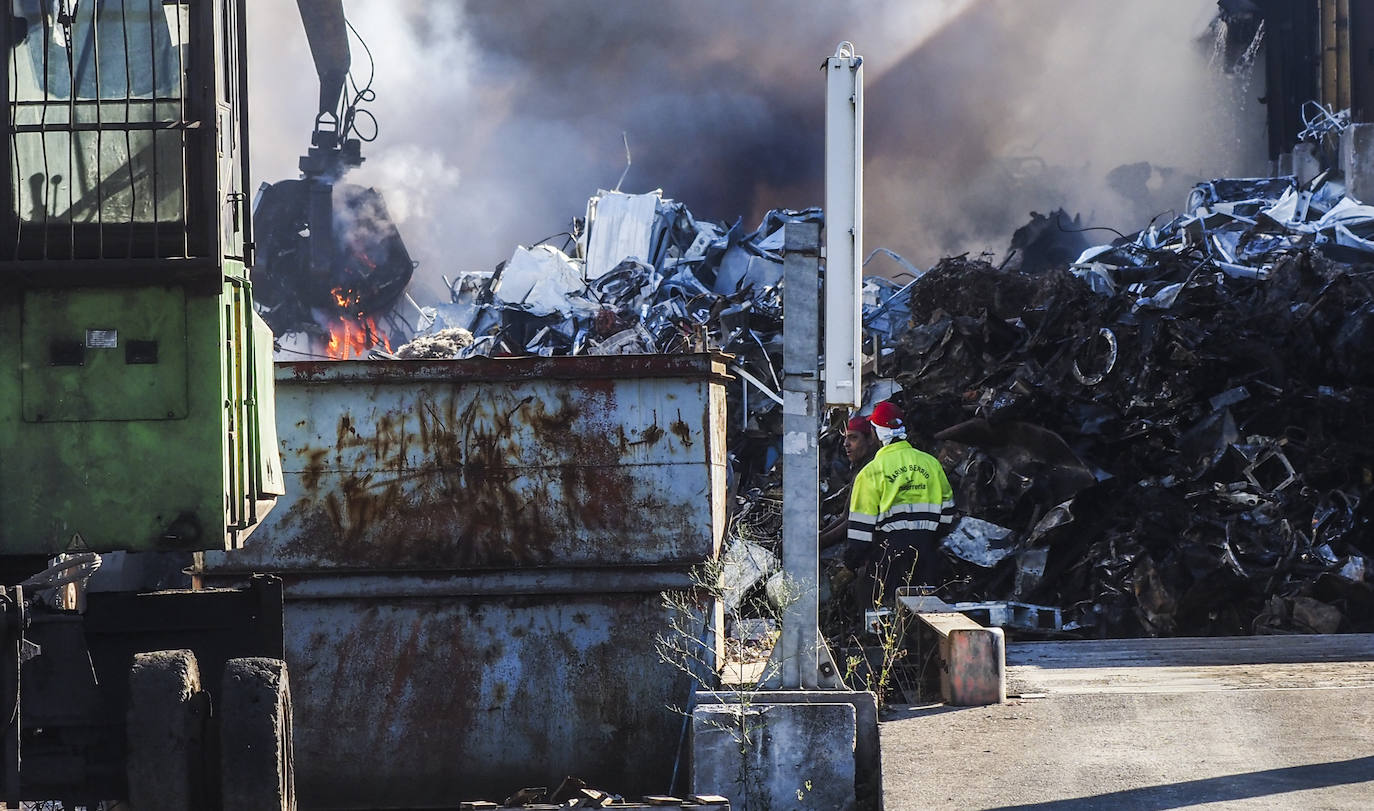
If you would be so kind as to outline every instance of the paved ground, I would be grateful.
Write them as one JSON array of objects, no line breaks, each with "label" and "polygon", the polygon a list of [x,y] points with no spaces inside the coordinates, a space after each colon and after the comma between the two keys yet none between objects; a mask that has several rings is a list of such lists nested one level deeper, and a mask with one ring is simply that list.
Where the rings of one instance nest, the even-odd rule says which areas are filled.
[{"label": "paved ground", "polygon": [[1374,636],[1350,636],[1011,644],[1008,651],[1009,704],[983,708],[957,708],[929,705],[898,709],[880,728],[887,809],[1127,809],[1374,809]]}]

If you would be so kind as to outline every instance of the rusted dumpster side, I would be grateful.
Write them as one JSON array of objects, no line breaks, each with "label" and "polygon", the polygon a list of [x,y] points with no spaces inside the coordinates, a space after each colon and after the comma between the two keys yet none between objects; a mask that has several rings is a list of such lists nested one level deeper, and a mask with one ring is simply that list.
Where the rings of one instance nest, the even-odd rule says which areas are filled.
[{"label": "rusted dumpster side", "polygon": [[285,580],[287,657],[293,673],[298,787],[308,808],[440,808],[572,775],[629,794],[667,792],[682,721],[667,706],[685,702],[690,679],[655,654],[654,636],[672,631],[660,592],[691,589],[690,568],[717,554],[725,522],[725,359],[715,355],[500,359],[430,362],[346,362],[278,365],[278,421],[288,493],[245,551],[206,557],[206,577],[212,582],[232,581],[250,571],[277,571]]}]

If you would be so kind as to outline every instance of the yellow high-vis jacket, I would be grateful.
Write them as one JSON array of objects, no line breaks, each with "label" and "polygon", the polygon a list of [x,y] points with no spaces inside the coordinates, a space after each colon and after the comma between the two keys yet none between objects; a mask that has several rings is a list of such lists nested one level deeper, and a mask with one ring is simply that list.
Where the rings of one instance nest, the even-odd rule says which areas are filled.
[{"label": "yellow high-vis jacket", "polygon": [[845,556],[846,565],[854,569],[873,554],[874,541],[886,537],[892,542],[917,543],[926,538],[933,539],[942,528],[952,524],[954,506],[952,490],[943,468],[935,457],[914,448],[906,440],[898,440],[878,450],[874,458],[857,475],[852,486],[848,527],[849,544]]}]

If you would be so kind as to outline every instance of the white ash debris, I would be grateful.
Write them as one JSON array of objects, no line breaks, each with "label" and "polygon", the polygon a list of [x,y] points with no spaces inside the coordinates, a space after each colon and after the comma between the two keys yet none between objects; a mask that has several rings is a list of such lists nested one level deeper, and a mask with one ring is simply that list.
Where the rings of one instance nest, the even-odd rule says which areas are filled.
[{"label": "white ash debris", "polygon": [[449,327],[431,335],[421,336],[402,346],[395,352],[398,359],[448,359],[460,357],[463,350],[473,344],[475,338],[470,331],[461,327]]}]

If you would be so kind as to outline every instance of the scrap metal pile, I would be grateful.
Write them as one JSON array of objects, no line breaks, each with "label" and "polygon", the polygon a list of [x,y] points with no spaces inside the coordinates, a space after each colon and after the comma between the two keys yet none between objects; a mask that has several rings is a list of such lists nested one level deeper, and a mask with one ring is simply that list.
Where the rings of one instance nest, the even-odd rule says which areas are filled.
[{"label": "scrap metal pile", "polygon": [[467,273],[450,282],[451,301],[423,309],[425,326],[396,357],[468,357],[476,355],[568,355],[685,352],[718,349],[736,356],[731,369],[743,382],[731,392],[731,441],[738,483],[745,489],[762,486],[780,458],[782,329],[782,228],[789,222],[820,222],[820,209],[769,211],[756,229],[695,219],[683,204],[665,198],[658,192],[636,195],[602,191],[589,202],[587,216],[565,235],[567,252],[546,244],[517,248],[511,259],[490,272]]},{"label": "scrap metal pile", "polygon": [[[1374,209],[1344,196],[1341,185],[1323,176],[1300,188],[1292,177],[1212,181],[1194,190],[1184,215],[1087,251],[1081,230],[1063,214],[1033,215],[1000,267],[964,257],[946,259],[906,285],[871,276],[863,287],[866,350],[874,352],[868,402],[894,397],[905,407],[920,443],[938,453],[951,477],[961,520],[944,545],[948,569],[941,594],[951,600],[1011,600],[1059,607],[1068,632],[1108,636],[1374,630],[1370,522],[1374,509],[1374,446],[1366,442],[1374,404],[1374,251]],[[787,222],[821,219],[818,209],[770,212],[756,230],[696,220],[684,206],[660,196],[603,192],[590,202],[585,233],[569,232],[570,254],[546,245],[520,249],[492,273],[467,274],[453,281],[451,302],[427,310],[428,325],[401,357],[721,350],[736,354],[730,437],[733,491],[743,511],[778,499],[781,455],[781,228]],[[843,511],[847,478],[838,418],[822,439],[825,520]],[[762,589],[776,565],[780,527],[730,539],[737,557],[770,559],[733,588]]]},{"label": "scrap metal pile", "polygon": [[918,429],[927,428],[954,485],[963,519],[946,543],[954,599],[1008,599],[1061,606],[1068,629],[1106,636],[1374,631],[1374,599],[1368,574],[1374,542],[1368,521],[1374,513],[1374,444],[1369,440],[1374,388],[1374,208],[1344,197],[1340,185],[1320,178],[1300,189],[1291,178],[1213,181],[1193,191],[1185,216],[1083,253],[1075,263],[1031,274],[962,258],[946,259],[910,288],[911,326],[882,367],[905,386],[900,398]]}]

